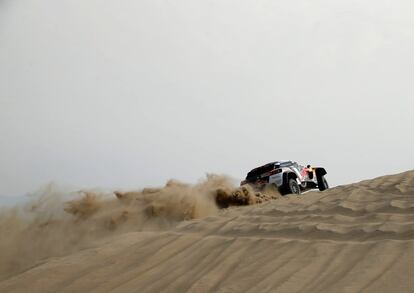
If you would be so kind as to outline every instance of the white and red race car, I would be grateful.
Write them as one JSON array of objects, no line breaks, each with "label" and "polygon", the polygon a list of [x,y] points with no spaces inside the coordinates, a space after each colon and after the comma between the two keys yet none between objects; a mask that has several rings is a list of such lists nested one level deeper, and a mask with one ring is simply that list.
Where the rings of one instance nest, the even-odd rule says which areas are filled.
[{"label": "white and red race car", "polygon": [[241,186],[248,184],[252,186],[256,189],[262,189],[267,186],[272,185],[278,189],[282,195],[291,194],[299,194],[304,191],[317,188],[321,191],[328,189],[329,187],[328,183],[325,177],[327,173],[325,169],[321,167],[312,167],[309,165],[305,167],[292,161],[277,161],[259,167],[252,170],[248,173],[246,179],[241,182]]}]

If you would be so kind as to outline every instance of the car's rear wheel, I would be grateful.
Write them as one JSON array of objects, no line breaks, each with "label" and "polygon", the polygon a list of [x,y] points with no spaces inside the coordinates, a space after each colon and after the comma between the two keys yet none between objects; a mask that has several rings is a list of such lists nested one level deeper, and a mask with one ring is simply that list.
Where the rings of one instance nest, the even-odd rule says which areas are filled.
[{"label": "car's rear wheel", "polygon": [[329,188],[329,185],[325,177],[326,176],[318,176],[317,179],[318,185],[318,189],[321,191],[323,191]]},{"label": "car's rear wheel", "polygon": [[290,179],[287,186],[287,190],[288,194],[300,194],[301,192],[301,190],[299,185],[295,179]]}]

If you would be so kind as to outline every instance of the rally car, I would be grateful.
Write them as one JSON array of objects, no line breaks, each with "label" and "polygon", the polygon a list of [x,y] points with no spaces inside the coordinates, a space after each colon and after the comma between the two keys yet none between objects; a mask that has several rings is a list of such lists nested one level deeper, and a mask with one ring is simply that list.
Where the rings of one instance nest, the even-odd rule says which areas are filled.
[{"label": "rally car", "polygon": [[295,162],[291,161],[277,161],[259,167],[252,170],[248,173],[246,179],[241,182],[241,186],[248,184],[256,189],[260,190],[268,186],[275,186],[282,195],[291,194],[299,194],[304,191],[312,189],[318,189],[321,191],[328,189],[329,187],[328,183],[325,177],[327,173],[325,169],[321,167],[302,166]]}]

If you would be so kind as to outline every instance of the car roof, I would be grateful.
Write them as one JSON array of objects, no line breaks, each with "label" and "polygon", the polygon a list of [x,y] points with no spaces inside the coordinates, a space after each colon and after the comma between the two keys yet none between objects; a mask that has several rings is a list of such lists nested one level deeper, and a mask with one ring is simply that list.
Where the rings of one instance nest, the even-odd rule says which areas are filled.
[{"label": "car roof", "polygon": [[273,162],[275,164],[292,163],[292,161],[290,160],[281,160],[279,161]]},{"label": "car roof", "polygon": [[276,161],[260,166],[255,168],[251,170],[251,172],[261,168],[270,166],[271,165],[275,165],[288,164],[292,164],[293,162],[289,160],[279,160],[281,161]]},{"label": "car roof", "polygon": [[266,166],[272,164],[276,165],[289,164],[294,163],[290,160],[282,160],[278,161],[272,162],[271,163],[264,165]]}]

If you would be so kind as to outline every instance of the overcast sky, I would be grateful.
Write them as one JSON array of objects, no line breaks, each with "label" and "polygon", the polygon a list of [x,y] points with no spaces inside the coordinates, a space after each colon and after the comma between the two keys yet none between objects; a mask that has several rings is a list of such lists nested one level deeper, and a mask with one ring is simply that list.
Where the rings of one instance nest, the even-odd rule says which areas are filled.
[{"label": "overcast sky", "polygon": [[312,0],[202,0],[0,0],[0,195],[18,195],[30,192],[51,181],[81,187],[129,188],[159,185],[171,178],[195,182],[207,172],[227,174],[239,180],[253,167],[279,159],[289,159],[326,167],[331,185],[343,184],[410,169],[414,166],[413,138],[414,80],[414,2],[410,0]]}]

